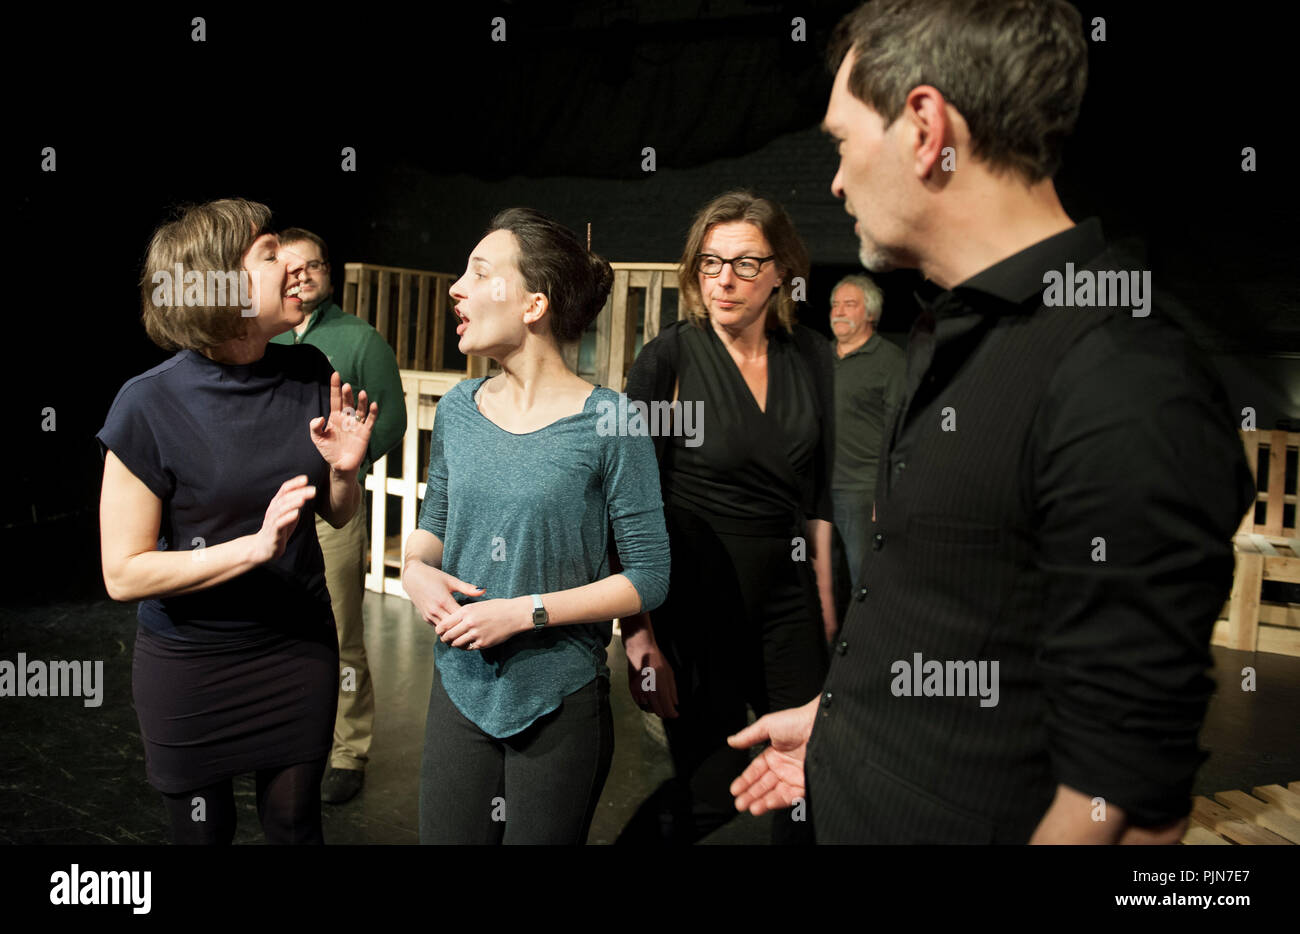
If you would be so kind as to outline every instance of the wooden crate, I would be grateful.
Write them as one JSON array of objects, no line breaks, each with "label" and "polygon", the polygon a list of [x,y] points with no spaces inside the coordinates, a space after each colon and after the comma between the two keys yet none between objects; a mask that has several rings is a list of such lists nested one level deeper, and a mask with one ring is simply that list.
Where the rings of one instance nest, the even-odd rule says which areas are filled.
[{"label": "wooden crate", "polygon": [[[641,327],[643,345],[658,335],[661,325],[663,290],[678,288],[678,266],[674,263],[631,263],[618,262],[610,264],[614,271],[613,289],[596,322],[596,379],[600,385],[620,391],[624,390],[627,374],[634,357],[638,323]],[[576,371],[577,351],[576,344],[566,362]]]},{"label": "wooden crate", "polygon": [[[456,274],[364,263],[345,263],[342,309],[371,324],[393,348],[400,368],[430,372],[460,372],[459,368],[448,368],[445,361],[449,333],[454,334],[450,319],[454,318],[448,293],[452,284],[460,277]],[[486,374],[490,361],[485,358],[470,356],[463,371],[471,377]]]},{"label": "wooden crate", "polygon": [[[405,541],[416,528],[420,506],[424,496],[428,466],[427,457],[421,454],[420,433],[432,430],[438,400],[456,384],[467,377],[463,372],[432,373],[402,369],[400,373],[407,415],[407,429],[400,446],[375,463],[372,471],[366,478],[365,487],[372,495],[369,566],[365,580],[366,589],[406,597],[400,581],[401,556]],[[397,530],[389,529],[387,522],[387,497],[397,497],[400,501],[400,524]],[[400,477],[389,477],[390,461],[401,461]]]},{"label": "wooden crate", "polygon": [[1234,539],[1235,568],[1232,592],[1224,616],[1215,626],[1211,644],[1234,649],[1300,656],[1300,606],[1262,601],[1262,588],[1265,581],[1300,583],[1300,541],[1296,528],[1297,494],[1296,460],[1300,457],[1300,434],[1281,431],[1242,431],[1242,440],[1258,490],[1256,504],[1246,513]]},{"label": "wooden crate", "polygon": [[[407,431],[400,445],[374,465],[364,484],[372,496],[369,564],[364,583],[368,590],[405,596],[400,581],[401,550],[407,537],[414,531],[424,492],[427,458],[421,456],[420,432],[431,430],[437,400],[460,380],[487,374],[491,360],[470,355],[463,369],[446,369],[448,336],[454,337],[449,289],[459,275],[425,270],[352,262],[344,264],[342,307],[345,313],[353,314],[372,325],[392,347],[398,363],[407,414]],[[397,529],[388,528],[388,497],[399,498],[401,521]],[[389,476],[391,463],[401,462],[400,476]]]},{"label": "wooden crate", "polygon": [[1216,792],[1212,799],[1202,796],[1195,797],[1188,829],[1181,842],[1193,845],[1291,845],[1300,844],[1300,782],[1290,782],[1287,787],[1276,784],[1257,787],[1249,794],[1239,791]]}]

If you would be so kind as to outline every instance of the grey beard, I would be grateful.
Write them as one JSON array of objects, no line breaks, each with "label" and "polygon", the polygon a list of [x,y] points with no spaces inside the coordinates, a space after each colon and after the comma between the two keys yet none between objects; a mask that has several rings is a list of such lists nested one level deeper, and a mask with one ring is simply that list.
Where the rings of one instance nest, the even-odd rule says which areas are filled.
[{"label": "grey beard", "polygon": [[864,268],[873,273],[882,273],[894,270],[897,266],[890,258],[885,251],[877,247],[874,252],[870,252],[865,244],[861,244],[858,257],[861,264]]}]

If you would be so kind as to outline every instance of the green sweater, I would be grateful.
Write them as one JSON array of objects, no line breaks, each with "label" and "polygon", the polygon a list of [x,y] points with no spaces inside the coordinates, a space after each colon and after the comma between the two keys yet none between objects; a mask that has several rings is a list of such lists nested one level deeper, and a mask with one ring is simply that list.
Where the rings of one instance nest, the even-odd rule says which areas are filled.
[{"label": "green sweater", "polygon": [[379,410],[371,438],[367,456],[360,469],[360,476],[367,475],[374,463],[395,447],[403,438],[407,423],[405,402],[396,358],[388,344],[375,328],[355,316],[344,313],[336,304],[328,300],[313,311],[301,336],[291,330],[273,338],[272,343],[289,344],[308,343],[321,350],[344,382],[351,384],[355,396],[364,388],[369,401],[378,402]]}]

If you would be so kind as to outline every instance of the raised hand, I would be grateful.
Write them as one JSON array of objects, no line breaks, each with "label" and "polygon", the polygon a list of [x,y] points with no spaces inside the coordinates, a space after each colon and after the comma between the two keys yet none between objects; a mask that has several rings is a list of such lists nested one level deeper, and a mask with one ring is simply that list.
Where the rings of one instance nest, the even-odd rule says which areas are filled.
[{"label": "raised hand", "polygon": [[260,563],[278,558],[284,553],[288,540],[297,524],[302,506],[316,495],[315,486],[309,486],[307,475],[300,475],[284,482],[268,505],[263,525],[254,538],[254,559]]},{"label": "raised hand", "polygon": [[378,405],[372,402],[367,406],[367,393],[362,389],[354,409],[351,384],[341,383],[341,375],[336,370],[331,377],[330,401],[331,405],[329,418],[317,417],[310,422],[311,437],[322,457],[334,470],[344,473],[357,470],[365,459],[370,437],[377,417]]}]

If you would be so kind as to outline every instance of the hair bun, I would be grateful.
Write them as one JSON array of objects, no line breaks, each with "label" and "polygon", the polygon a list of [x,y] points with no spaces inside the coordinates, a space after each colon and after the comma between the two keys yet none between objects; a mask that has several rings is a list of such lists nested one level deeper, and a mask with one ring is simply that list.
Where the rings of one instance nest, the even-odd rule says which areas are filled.
[{"label": "hair bun", "polygon": [[578,340],[606,303],[613,281],[612,269],[606,260],[588,250],[573,231],[549,217],[531,208],[510,208],[499,213],[490,223],[487,231],[507,230],[514,236],[518,249],[518,268],[527,290],[546,294],[550,302],[551,331],[560,342]]},{"label": "hair bun", "polygon": [[588,323],[597,316],[606,303],[612,289],[614,275],[610,263],[598,254],[588,251],[587,256],[592,279],[591,302],[589,312]]}]

